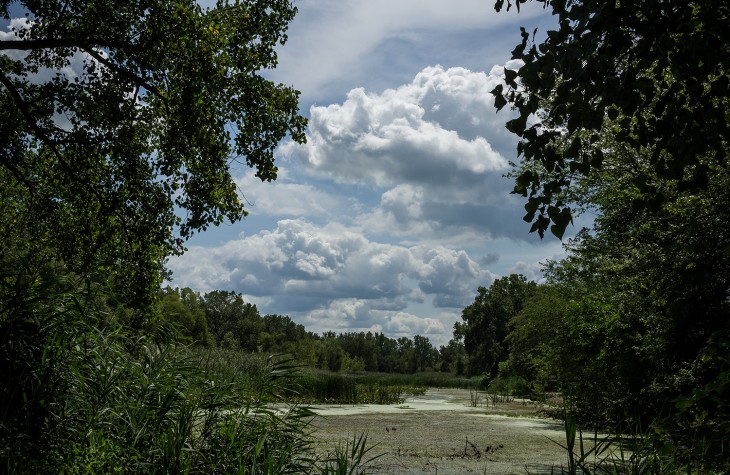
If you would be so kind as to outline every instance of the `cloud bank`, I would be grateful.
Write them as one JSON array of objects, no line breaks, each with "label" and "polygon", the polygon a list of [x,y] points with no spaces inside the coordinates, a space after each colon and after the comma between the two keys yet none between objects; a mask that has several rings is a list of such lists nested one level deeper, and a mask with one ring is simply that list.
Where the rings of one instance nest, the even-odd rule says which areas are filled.
[{"label": "cloud bank", "polygon": [[361,215],[358,224],[372,232],[397,235],[412,242],[425,236],[453,244],[489,237],[507,236],[523,240],[526,234],[518,219],[510,221],[509,216],[521,216],[520,202],[509,197],[511,183],[502,176],[510,167],[505,155],[514,149],[514,141],[504,129],[505,114],[496,115],[490,90],[503,82],[503,67],[495,67],[488,73],[435,66],[420,71],[411,83],[377,93],[358,88],[350,91],[344,103],[311,107],[307,144],[301,145],[289,142],[280,149],[288,164],[300,162],[310,175],[347,185],[369,186],[381,192],[380,205]]},{"label": "cloud bank", "polygon": [[177,283],[202,291],[218,289],[241,292],[251,301],[266,307],[268,313],[296,314],[310,322],[308,329],[315,331],[338,329],[391,329],[400,333],[422,334],[442,331],[450,326],[433,317],[422,318],[408,312],[408,305],[426,303],[449,314],[460,310],[472,300],[479,285],[489,285],[494,277],[483,269],[465,252],[444,247],[408,246],[378,243],[369,240],[360,233],[335,224],[320,227],[303,220],[281,220],[275,229],[230,241],[219,247],[191,247],[185,256],[172,258],[168,265]]}]

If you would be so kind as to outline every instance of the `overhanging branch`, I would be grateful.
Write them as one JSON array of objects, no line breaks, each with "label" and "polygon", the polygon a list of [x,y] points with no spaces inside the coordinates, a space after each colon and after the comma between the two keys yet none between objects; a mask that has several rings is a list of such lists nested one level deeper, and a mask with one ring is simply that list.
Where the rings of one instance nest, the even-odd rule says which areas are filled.
[{"label": "overhanging branch", "polygon": [[[46,145],[57,160],[59,164],[66,174],[74,181],[86,187],[96,198],[103,209],[108,207],[100,192],[89,182],[80,178],[71,167],[64,159],[56,144],[54,142],[37,123],[17,88],[9,78],[0,70],[0,82],[7,90],[27,124],[36,137],[45,145]],[[8,169],[13,172],[12,165],[10,163]],[[3,165],[8,165],[3,159]]]},{"label": "overhanging branch", "polygon": [[[0,51],[8,50],[29,51],[41,49],[61,49],[65,48],[81,50],[88,54],[97,61],[116,73],[119,74],[136,85],[145,89],[164,100],[163,95],[158,88],[154,86],[138,75],[114,63],[100,54],[91,46],[80,44],[74,41],[67,41],[56,39],[36,39],[34,40],[0,40]],[[118,46],[129,49],[135,49],[130,45]]]}]

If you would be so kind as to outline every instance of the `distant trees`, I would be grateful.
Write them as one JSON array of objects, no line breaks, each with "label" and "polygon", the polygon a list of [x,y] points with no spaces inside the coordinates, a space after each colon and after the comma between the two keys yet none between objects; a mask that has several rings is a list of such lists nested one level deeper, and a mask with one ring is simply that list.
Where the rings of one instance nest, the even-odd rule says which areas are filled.
[{"label": "distant trees", "polygon": [[245,303],[239,294],[229,291],[214,291],[204,294],[201,298],[201,306],[206,315],[208,326],[217,345],[232,346],[249,351],[256,351],[259,335],[262,331],[260,318],[256,306],[249,303]]},{"label": "distant trees", "polygon": [[463,342],[452,339],[446,345],[439,348],[439,358],[441,362],[441,372],[450,372],[459,375],[463,375],[466,373],[467,361],[467,354]]},{"label": "distant trees", "polygon": [[213,342],[213,338],[209,331],[209,326],[204,308],[201,306],[199,296],[189,288],[181,289],[173,289],[169,287],[163,290],[162,289],[159,304],[160,313],[165,316],[166,321],[173,322],[179,326],[180,331],[194,342],[202,346],[210,346]]},{"label": "distant trees", "polygon": [[[452,364],[458,366],[454,360],[443,361],[440,353],[425,336],[417,335],[412,339],[405,337],[394,339],[377,332],[351,332],[343,333],[327,332],[320,336],[310,332],[287,316],[279,315],[261,315],[255,305],[245,302],[240,294],[230,291],[212,291],[201,295],[188,288],[174,289],[168,287],[161,292],[158,308],[163,320],[174,323],[186,338],[198,345],[207,346],[212,345],[249,352],[282,353],[293,355],[303,364],[336,372],[343,370],[360,370],[378,372],[411,373],[443,369],[450,372]],[[463,352],[458,350],[462,345],[451,346],[460,354],[444,353],[463,360]]]}]

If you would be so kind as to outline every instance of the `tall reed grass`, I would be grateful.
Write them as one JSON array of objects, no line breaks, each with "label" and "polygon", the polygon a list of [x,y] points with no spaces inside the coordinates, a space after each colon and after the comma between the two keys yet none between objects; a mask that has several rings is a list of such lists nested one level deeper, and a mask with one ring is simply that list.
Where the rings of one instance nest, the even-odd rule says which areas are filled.
[{"label": "tall reed grass", "polygon": [[380,382],[363,382],[358,378],[347,375],[323,372],[305,372],[298,378],[296,389],[292,388],[287,394],[291,400],[310,403],[359,404],[395,404],[404,402],[406,394],[421,393],[424,389],[410,386],[387,384]]},{"label": "tall reed grass", "polygon": [[262,474],[331,473],[332,462],[316,457],[310,440],[312,413],[306,406],[281,403],[283,394],[296,378],[296,369],[286,359],[236,356],[230,353],[193,351],[175,341],[174,332],[163,326],[151,334],[138,334],[116,324],[105,311],[104,296],[91,287],[78,288],[55,268],[42,275],[15,265],[0,265],[0,362],[4,375],[0,383],[0,473],[136,474],[217,473]]},{"label": "tall reed grass", "polygon": [[579,426],[574,412],[566,409],[564,416],[565,444],[558,443],[566,452],[566,466],[554,467],[550,473],[565,475],[652,475],[674,474],[715,475],[730,473],[730,460],[722,467],[707,467],[700,461],[687,458],[687,447],[679,446],[671,442],[666,435],[654,431],[651,424],[648,429],[643,429],[639,426],[625,425],[625,432],[618,434],[600,434],[596,429],[586,436]]}]

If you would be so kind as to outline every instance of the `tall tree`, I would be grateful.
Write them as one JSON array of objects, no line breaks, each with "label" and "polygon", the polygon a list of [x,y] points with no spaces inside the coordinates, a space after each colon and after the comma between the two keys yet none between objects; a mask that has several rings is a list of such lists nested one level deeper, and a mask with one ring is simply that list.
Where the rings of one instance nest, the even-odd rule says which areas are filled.
[{"label": "tall tree", "polygon": [[[577,177],[585,177],[602,168],[606,151],[598,141],[607,121],[616,121],[615,141],[647,157],[656,177],[654,181],[635,180],[639,191],[635,206],[653,209],[666,198],[666,180],[676,181],[682,189],[694,191],[706,188],[711,166],[726,167],[730,137],[730,40],[727,26],[730,22],[730,4],[715,1],[643,0],[625,2],[594,0],[540,0],[558,19],[558,30],[548,31],[544,40],[537,45],[534,35],[522,29],[522,41],[512,52],[512,58],[524,62],[518,70],[505,70],[506,88],[500,85],[492,91],[498,110],[508,104],[518,111],[518,117],[507,123],[507,128],[519,137],[518,152],[527,162],[539,163],[547,174],[527,169],[516,178],[515,192],[527,198],[525,219],[542,236],[548,228],[560,238],[571,219],[571,209],[559,195]],[[518,7],[527,0],[506,0],[508,9],[514,4]],[[505,0],[496,0],[495,9],[501,11]]]},{"label": "tall tree", "polygon": [[428,338],[420,335],[415,335],[413,341],[414,356],[417,370],[420,371],[425,371],[433,369],[439,356],[438,350],[434,348]]},{"label": "tall tree", "polygon": [[177,326],[184,337],[191,339],[194,344],[204,346],[209,346],[213,341],[209,331],[205,312],[200,303],[200,296],[190,288],[178,289],[174,289],[167,287],[161,291],[161,296],[158,306],[164,320]]},{"label": "tall tree", "polygon": [[[40,2],[28,0],[4,0],[0,2],[0,15],[10,22],[12,38],[0,40],[0,174],[4,249],[11,245],[27,256],[60,258],[77,271],[86,273],[98,268],[116,269],[117,285],[143,306],[153,298],[165,256],[182,251],[184,240],[209,226],[240,219],[247,214],[231,173],[236,162],[254,167],[260,180],[275,180],[274,148],[289,133],[295,141],[304,141],[305,119],[298,114],[298,91],[265,79],[261,72],[277,65],[276,47],[286,41],[285,29],[297,10],[287,0],[219,0],[214,7],[205,9],[194,0],[79,0]],[[26,17],[10,19],[10,12],[23,12]]]},{"label": "tall tree", "polygon": [[724,467],[721,454],[730,438],[727,424],[730,371],[725,355],[730,342],[730,235],[725,224],[730,218],[730,203],[726,191],[730,181],[727,167],[709,166],[705,190],[688,191],[679,180],[664,180],[664,200],[653,209],[635,205],[642,195],[641,180],[659,180],[649,158],[614,140],[610,125],[598,141],[607,152],[603,168],[592,172],[590,177],[575,181],[563,196],[580,209],[592,208],[596,216],[593,230],[583,230],[566,246],[568,257],[544,269],[549,283],[553,284],[527,305],[514,321],[515,329],[508,339],[516,353],[510,362],[513,369],[531,367],[556,377],[584,415],[598,415],[606,422],[620,423],[629,420],[636,426],[650,424],[663,436],[659,443],[683,448],[679,459],[695,458],[716,467]]},{"label": "tall tree", "polygon": [[499,363],[506,360],[508,356],[508,348],[505,342],[508,332],[508,323],[521,309],[530,294],[534,292],[536,286],[535,282],[528,282],[524,276],[514,274],[495,280],[489,288],[479,287],[474,302],[465,308],[462,313],[462,321],[455,324],[454,335],[457,342],[463,339],[468,359],[467,373],[471,375],[475,375],[484,373],[493,376],[497,373]]},{"label": "tall tree", "polygon": [[451,339],[446,346],[441,346],[439,350],[440,362],[442,372],[450,372],[459,375],[464,374],[466,367],[466,353],[463,342]]},{"label": "tall tree", "polygon": [[259,344],[259,336],[263,327],[263,320],[254,304],[244,302],[241,295],[231,291],[212,291],[204,294],[201,305],[205,312],[210,331],[216,343],[221,345],[228,334],[237,347],[249,351],[257,351]]}]

